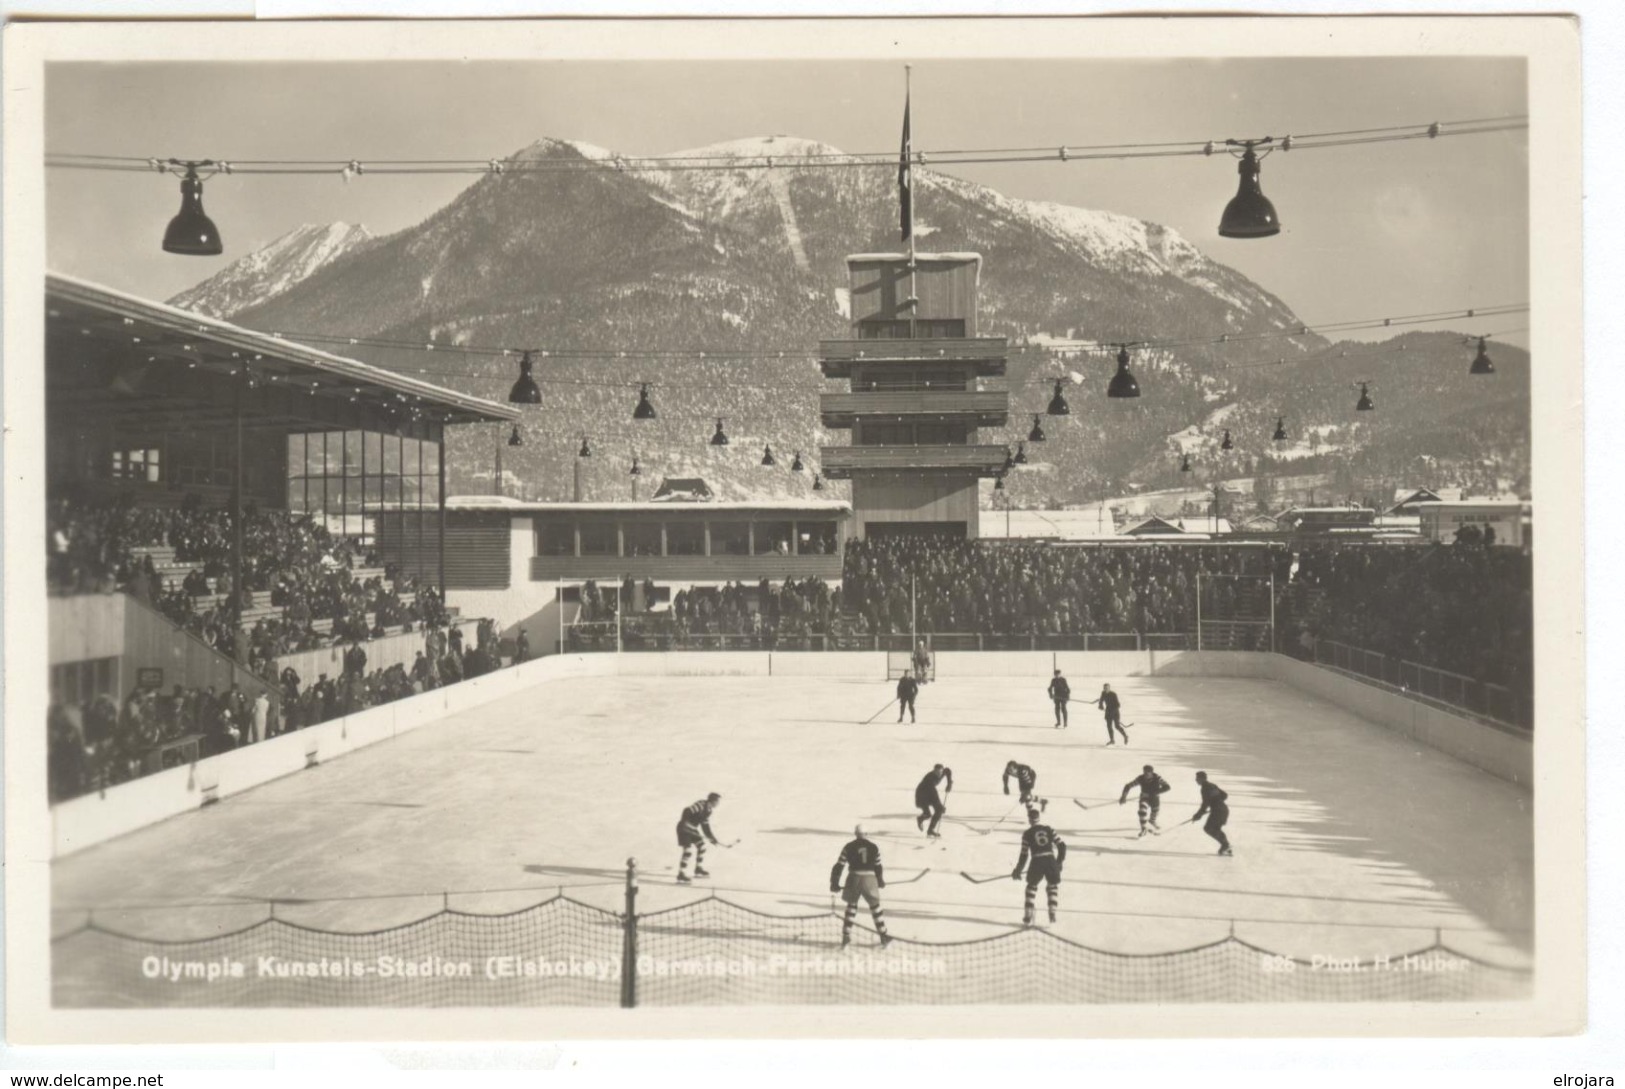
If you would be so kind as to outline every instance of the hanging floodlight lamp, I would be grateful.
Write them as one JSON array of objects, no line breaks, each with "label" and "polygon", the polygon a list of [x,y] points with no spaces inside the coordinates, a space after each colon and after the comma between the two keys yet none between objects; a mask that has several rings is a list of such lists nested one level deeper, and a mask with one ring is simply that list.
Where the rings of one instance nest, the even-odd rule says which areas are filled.
[{"label": "hanging floodlight lamp", "polygon": [[1279,233],[1280,225],[1274,206],[1262,192],[1260,184],[1261,156],[1255,154],[1254,147],[1272,143],[1272,138],[1267,137],[1262,140],[1251,141],[1226,140],[1227,146],[1244,148],[1238,166],[1240,181],[1237,193],[1225,207],[1218,230],[1221,237],[1245,239],[1269,237]]},{"label": "hanging floodlight lamp", "polygon": [[1188,453],[1183,455],[1180,470],[1183,473],[1188,473],[1193,471]]},{"label": "hanging floodlight lamp", "polygon": [[1062,392],[1063,379],[1058,378],[1054,380],[1054,393],[1045,412],[1051,416],[1065,416],[1070,414],[1069,406]]},{"label": "hanging floodlight lamp", "polygon": [[511,447],[518,447],[524,445],[524,440],[517,424],[515,424],[506,443]]},{"label": "hanging floodlight lamp", "polygon": [[776,464],[776,460],[773,455],[771,450],[770,445],[764,445],[764,454],[759,465],[763,467],[774,467]]},{"label": "hanging floodlight lamp", "polygon": [[1220,446],[1221,450],[1226,451],[1230,451],[1235,447],[1229,430],[1225,429]]},{"label": "hanging floodlight lamp", "polygon": [[1283,443],[1289,440],[1284,427],[1284,416],[1278,416],[1277,426],[1271,439],[1277,443]]},{"label": "hanging floodlight lamp", "polygon": [[813,490],[820,491],[824,489],[824,485],[820,474],[815,474],[812,486]]},{"label": "hanging floodlight lamp", "polygon": [[1028,463],[1028,459],[1024,448],[1026,443],[1018,443],[1018,447],[1013,459],[1013,464],[1018,465],[1024,465]]},{"label": "hanging floodlight lamp", "polygon": [[531,351],[524,351],[519,361],[520,374],[509,393],[507,402],[518,404],[541,404],[541,391],[531,375],[533,364]]},{"label": "hanging floodlight lamp", "polygon": [[1470,367],[1469,375],[1490,375],[1495,373],[1494,365],[1486,353],[1486,339],[1482,337],[1478,339],[1477,353]]},{"label": "hanging floodlight lamp", "polygon": [[586,436],[583,436],[581,445],[578,451],[578,457],[583,458],[587,458],[591,456],[590,448]]},{"label": "hanging floodlight lamp", "polygon": [[629,475],[633,476],[637,476],[641,475],[641,469],[637,455],[634,455],[629,471]]},{"label": "hanging floodlight lamp", "polygon": [[722,447],[729,445],[729,439],[724,430],[723,421],[719,418],[716,423],[716,428],[714,433],[709,441],[711,446]]},{"label": "hanging floodlight lamp", "polygon": [[1129,353],[1126,345],[1123,345],[1117,356],[1118,370],[1109,383],[1107,394],[1108,398],[1138,398],[1141,393],[1136,379],[1129,369]]},{"label": "hanging floodlight lamp", "polygon": [[201,256],[221,255],[223,247],[217,227],[204,212],[202,201],[203,181],[198,177],[197,168],[216,165],[210,160],[185,162],[170,160],[171,165],[185,168],[186,172],[181,181],[182,204],[179,211],[168,224],[161,247],[166,252],[182,255]]},{"label": "hanging floodlight lamp", "polygon": [[1361,381],[1360,386],[1361,394],[1356,406],[1356,411],[1370,411],[1374,410],[1374,404],[1369,395],[1368,388],[1368,383]]},{"label": "hanging floodlight lamp", "polygon": [[793,472],[801,472],[805,469],[798,450],[794,455],[790,470]]},{"label": "hanging floodlight lamp", "polygon": [[649,385],[645,382],[641,387],[638,403],[635,407],[633,415],[634,420],[652,420],[656,418],[656,412],[649,398]]},{"label": "hanging floodlight lamp", "polygon": [[1032,428],[1029,433],[1027,441],[1035,443],[1046,441],[1046,437],[1041,425],[1041,419],[1039,414],[1033,414],[1033,423]]}]

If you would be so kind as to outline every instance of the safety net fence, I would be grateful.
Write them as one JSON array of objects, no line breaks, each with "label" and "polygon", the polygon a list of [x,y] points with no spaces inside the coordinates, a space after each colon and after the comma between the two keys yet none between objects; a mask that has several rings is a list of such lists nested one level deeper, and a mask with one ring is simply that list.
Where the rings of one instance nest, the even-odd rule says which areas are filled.
[{"label": "safety net fence", "polygon": [[57,1007],[376,1007],[1019,1004],[1029,1003],[1486,1001],[1527,997],[1532,980],[1529,968],[1491,962],[1452,949],[1442,942],[1332,968],[1258,947],[1233,935],[1189,948],[1141,955],[1097,949],[1041,929],[1018,929],[972,940],[931,943],[899,937],[883,948],[874,932],[859,925],[849,948],[841,948],[841,917],[827,912],[797,916],[765,914],[714,896],[658,912],[612,911],[560,895],[506,914],[475,914],[449,908],[405,925],[362,933],[319,929],[272,917],[231,932],[184,940],[158,940],[108,929],[91,916],[52,940],[53,995]]}]

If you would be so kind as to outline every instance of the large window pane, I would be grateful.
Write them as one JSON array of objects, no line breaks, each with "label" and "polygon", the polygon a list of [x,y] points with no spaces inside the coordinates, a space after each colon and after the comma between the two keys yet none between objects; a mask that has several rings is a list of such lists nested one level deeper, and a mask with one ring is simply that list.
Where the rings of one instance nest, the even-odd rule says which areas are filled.
[{"label": "large window pane", "polygon": [[539,538],[538,549],[540,554],[546,556],[573,556],[575,551],[574,522],[542,522],[538,534]]},{"label": "large window pane", "polygon": [[745,522],[711,522],[711,552],[712,556],[723,555],[748,555],[750,551],[749,524]]},{"label": "large window pane", "polygon": [[791,549],[791,523],[786,521],[785,522],[759,522],[755,524],[754,537],[755,551],[757,555],[773,554],[789,554]]},{"label": "large window pane", "polygon": [[615,524],[610,522],[583,522],[580,527],[581,545],[581,555],[586,556],[611,556],[618,555],[617,533]]},{"label": "large window pane", "polygon": [[624,528],[625,552],[627,556],[660,556],[662,552],[660,526],[659,522],[628,522]]},{"label": "large window pane", "polygon": [[827,555],[836,553],[836,523],[832,521],[823,521],[813,522],[801,521],[796,523],[799,552],[805,555]]},{"label": "large window pane", "polygon": [[703,523],[695,521],[666,522],[667,554],[674,556],[692,556],[704,554],[704,532]]}]

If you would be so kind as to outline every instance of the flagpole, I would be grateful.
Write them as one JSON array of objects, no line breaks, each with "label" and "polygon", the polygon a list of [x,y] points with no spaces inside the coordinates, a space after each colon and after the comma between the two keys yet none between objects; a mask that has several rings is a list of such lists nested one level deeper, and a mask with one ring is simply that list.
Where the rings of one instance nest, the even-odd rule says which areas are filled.
[{"label": "flagpole", "polygon": [[[908,217],[908,250],[910,335],[912,340],[917,334],[917,319],[918,303],[916,275],[917,271],[916,260],[914,221],[914,201],[912,171],[912,154],[911,139],[908,151],[910,162],[909,169],[910,173]],[[905,65],[905,92],[906,112],[911,113],[911,79],[912,65]]]}]

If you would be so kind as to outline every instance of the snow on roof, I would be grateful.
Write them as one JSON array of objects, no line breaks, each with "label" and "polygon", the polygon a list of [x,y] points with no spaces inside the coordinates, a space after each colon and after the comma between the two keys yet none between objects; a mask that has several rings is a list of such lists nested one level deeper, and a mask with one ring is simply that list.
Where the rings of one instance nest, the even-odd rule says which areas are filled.
[{"label": "snow on roof", "polygon": [[1530,501],[1513,498],[1483,498],[1481,499],[1466,499],[1458,501],[1427,501],[1414,504],[1416,508],[1476,508],[1480,507],[1505,508],[1530,507]]},{"label": "snow on roof", "polygon": [[490,420],[516,421],[519,417],[517,409],[468,395],[291,340],[127,293],[67,274],[47,272],[47,296],[54,293],[73,302],[109,310],[118,307],[133,311],[152,324],[177,330],[228,337],[289,362],[299,363],[355,381],[361,381],[392,390],[407,391],[437,404],[471,410]]}]

